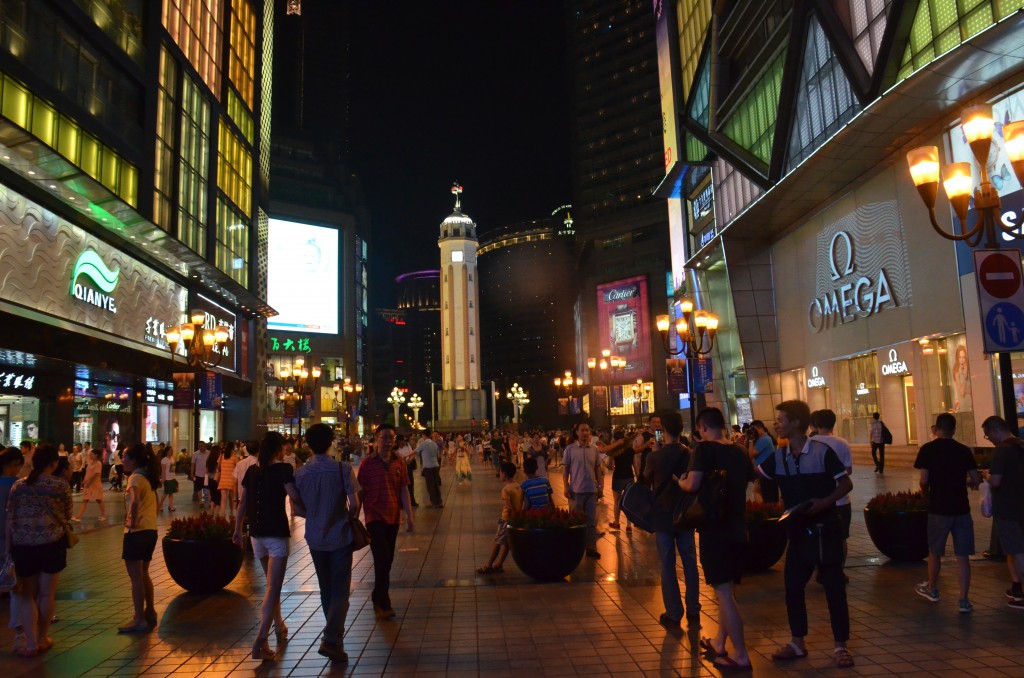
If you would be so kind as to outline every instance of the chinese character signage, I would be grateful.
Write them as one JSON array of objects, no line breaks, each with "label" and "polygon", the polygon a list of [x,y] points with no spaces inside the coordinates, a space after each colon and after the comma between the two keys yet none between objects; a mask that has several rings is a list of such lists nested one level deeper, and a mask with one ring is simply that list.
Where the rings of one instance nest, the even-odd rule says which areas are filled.
[{"label": "chinese character signage", "polygon": [[312,352],[310,337],[299,337],[295,338],[287,337],[278,337],[270,336],[270,350],[274,353],[284,352],[288,353],[307,354]]},{"label": "chinese character signage", "polygon": [[5,186],[0,185],[0,270],[4,271],[3,283],[0,287],[0,299],[40,312],[57,320],[68,321],[104,332],[124,340],[152,345],[162,349],[168,349],[162,329],[182,321],[186,309],[187,293],[184,288],[82,229],[63,219]]},{"label": "chinese character signage", "polygon": [[621,383],[635,383],[637,379],[649,380],[651,376],[650,337],[650,322],[648,308],[647,281],[645,275],[597,286],[598,350],[610,349],[613,355],[625,358],[627,366],[614,376]]},{"label": "chinese character signage", "polygon": [[[7,392],[23,392],[28,393],[32,392],[35,385],[36,376],[17,371],[0,371],[0,390]],[[0,370],[4,369],[0,366]]]},{"label": "chinese character signage", "polygon": [[223,396],[222,377],[219,373],[207,372],[199,374],[199,405],[201,409],[221,409],[223,405]]},{"label": "chinese character signage", "polygon": [[699,358],[693,361],[694,377],[694,390],[698,393],[710,394],[714,392],[713,385],[713,373],[712,360],[709,358]]}]

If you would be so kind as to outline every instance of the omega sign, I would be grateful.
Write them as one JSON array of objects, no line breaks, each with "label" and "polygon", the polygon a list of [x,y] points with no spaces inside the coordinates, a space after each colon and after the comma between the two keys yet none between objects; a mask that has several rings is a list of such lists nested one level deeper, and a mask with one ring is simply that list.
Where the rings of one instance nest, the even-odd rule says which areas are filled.
[{"label": "omega sign", "polygon": [[909,374],[909,370],[905,361],[900,360],[895,348],[889,350],[888,357],[889,362],[882,365],[881,370],[882,374],[886,376],[892,376],[896,375]]},{"label": "omega sign", "polygon": [[819,375],[819,370],[817,366],[812,368],[811,377],[807,379],[807,388],[820,388],[826,385],[825,379]]},{"label": "omega sign", "polygon": [[856,272],[854,241],[848,232],[840,230],[833,235],[828,246],[828,258],[830,285],[821,296],[813,299],[808,307],[808,321],[814,333],[878,313],[885,305],[898,306],[885,269],[879,265],[873,275],[854,276]]}]

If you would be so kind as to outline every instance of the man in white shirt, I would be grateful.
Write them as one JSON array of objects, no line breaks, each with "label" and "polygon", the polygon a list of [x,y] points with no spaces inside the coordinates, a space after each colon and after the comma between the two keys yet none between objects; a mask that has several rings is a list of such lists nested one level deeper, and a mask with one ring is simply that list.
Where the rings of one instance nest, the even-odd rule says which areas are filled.
[{"label": "man in white shirt", "polygon": [[206,479],[207,471],[206,466],[208,457],[208,453],[204,442],[200,441],[198,448],[192,457],[190,468],[189,477],[193,483],[193,502],[199,502],[204,506],[208,501],[208,488],[206,488]]},{"label": "man in white shirt", "polygon": [[597,559],[601,557],[596,548],[596,506],[597,476],[600,463],[597,447],[593,444],[591,430],[588,423],[582,422],[575,425],[577,441],[567,446],[563,456],[563,477],[565,494],[573,509],[584,513],[587,519],[587,533],[586,556]]},{"label": "man in white shirt", "polygon": [[[852,474],[852,452],[849,442],[840,437],[833,435],[834,427],[837,420],[835,412],[829,409],[814,411],[811,416],[811,429],[815,432],[813,436],[814,440],[824,443],[834,450],[845,469],[848,476]],[[852,519],[852,510],[849,493],[842,497],[835,502],[836,509],[841,519],[844,531],[844,540],[843,563],[844,567],[847,554],[847,542],[849,538]],[[816,579],[820,582],[821,576],[819,572]]]}]

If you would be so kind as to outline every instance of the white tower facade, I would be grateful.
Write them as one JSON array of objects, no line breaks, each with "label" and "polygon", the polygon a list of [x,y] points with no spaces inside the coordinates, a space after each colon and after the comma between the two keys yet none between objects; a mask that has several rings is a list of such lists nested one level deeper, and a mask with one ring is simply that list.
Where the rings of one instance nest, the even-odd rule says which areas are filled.
[{"label": "white tower facade", "polygon": [[480,383],[479,308],[479,286],[477,266],[477,253],[478,243],[475,222],[461,211],[461,199],[462,187],[456,183],[451,189],[456,198],[454,211],[441,223],[439,240],[441,281],[442,396],[438,413],[442,428],[468,428],[486,417],[486,398]]}]

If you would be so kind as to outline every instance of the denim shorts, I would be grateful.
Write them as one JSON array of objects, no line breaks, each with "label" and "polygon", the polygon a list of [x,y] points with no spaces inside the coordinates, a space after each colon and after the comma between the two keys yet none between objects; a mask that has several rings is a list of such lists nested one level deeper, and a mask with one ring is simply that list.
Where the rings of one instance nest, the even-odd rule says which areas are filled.
[{"label": "denim shorts", "polygon": [[265,537],[252,536],[251,541],[254,555],[258,560],[266,557],[283,558],[289,556],[289,539],[283,537],[263,536]]},{"label": "denim shorts", "polygon": [[994,521],[994,525],[998,533],[1000,543],[1005,553],[1011,555],[1015,555],[1024,553],[1024,522],[1016,519],[996,518]]},{"label": "denim shorts", "polygon": [[952,534],[953,538],[954,554],[958,556],[969,556],[975,554],[975,546],[973,522],[970,514],[950,516],[929,513],[927,532],[929,553],[940,557],[944,555],[948,535]]}]

